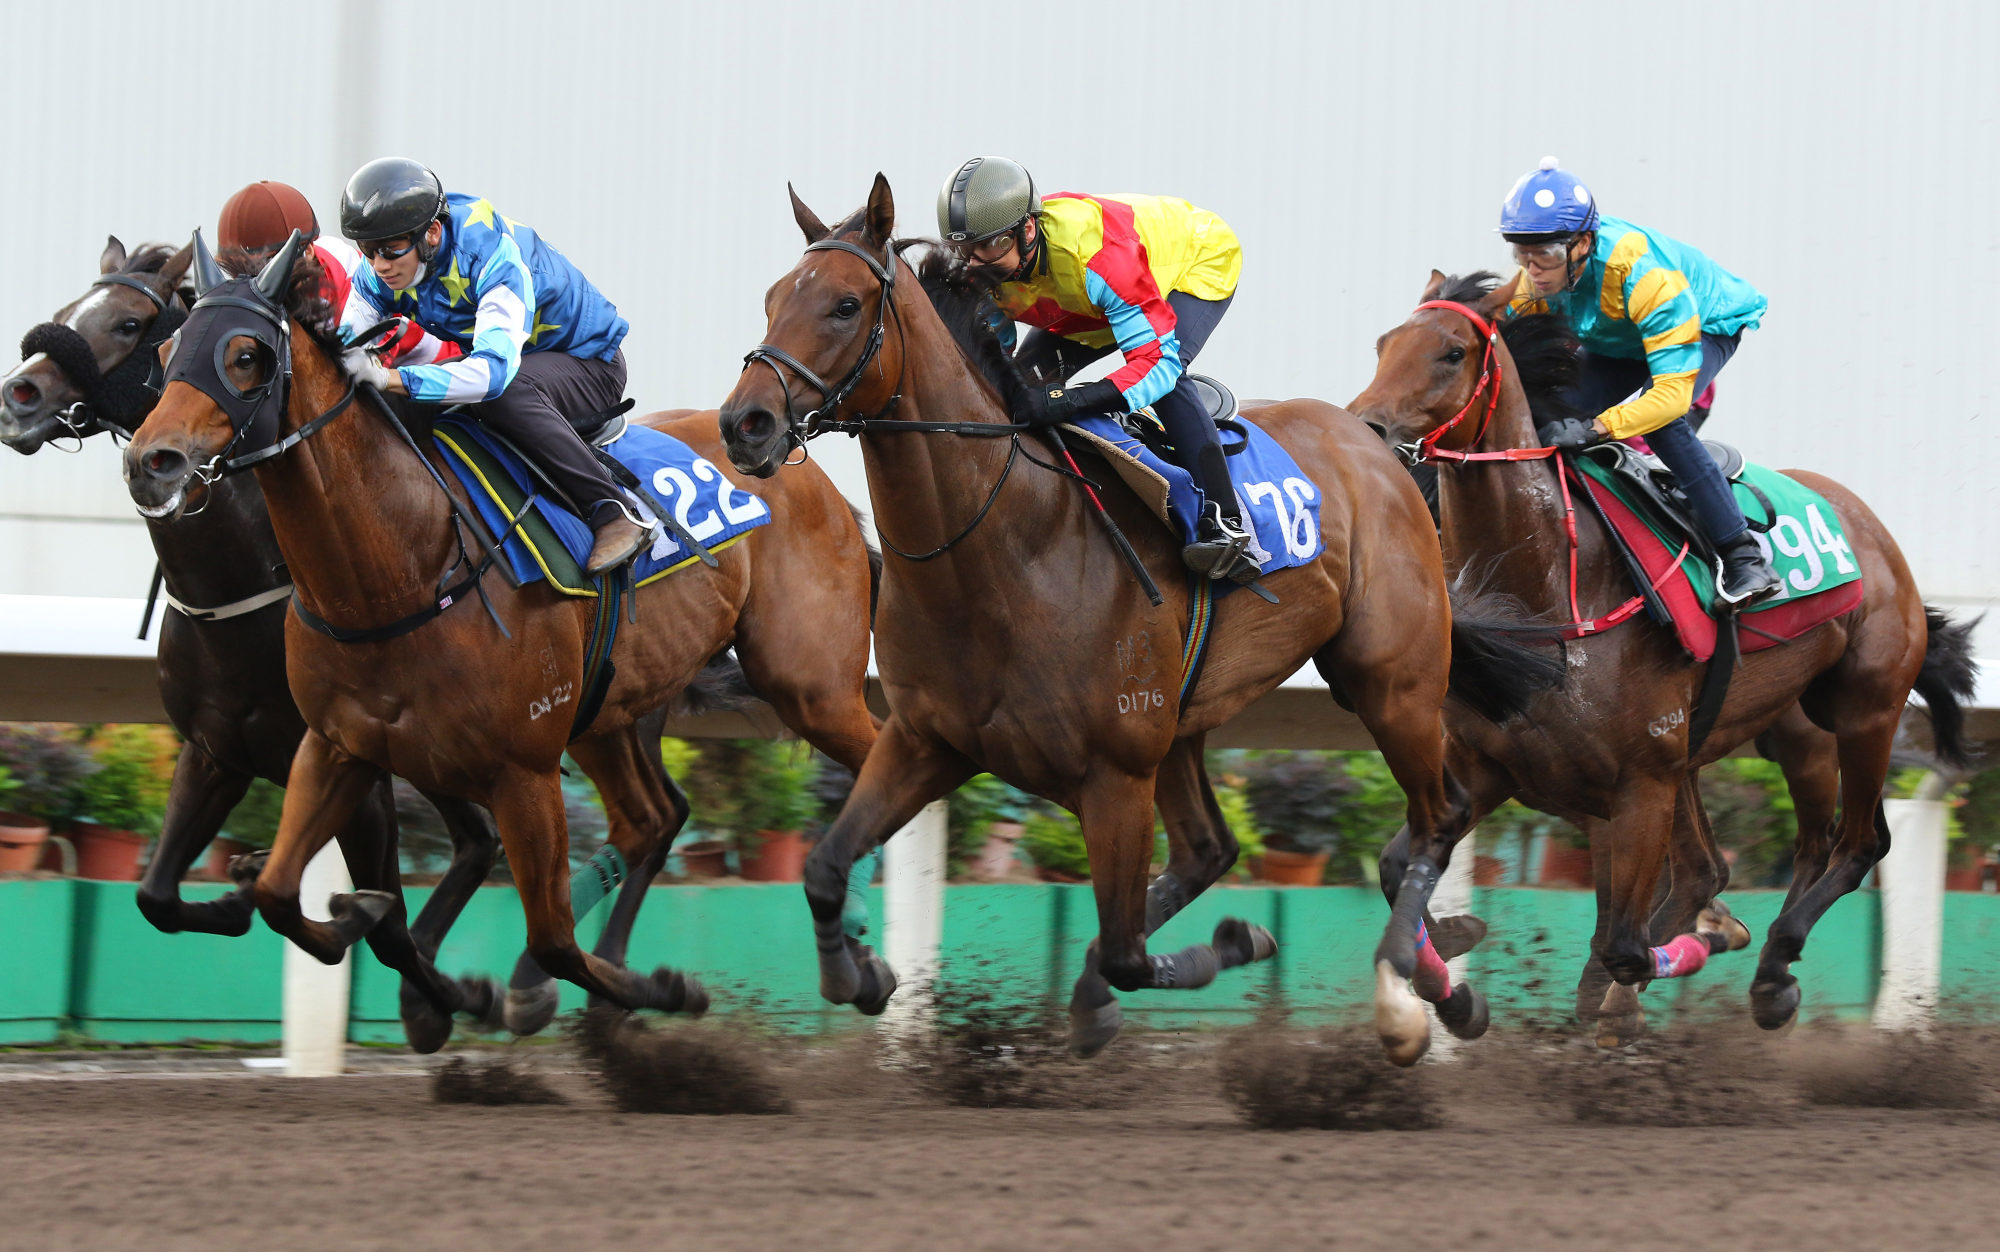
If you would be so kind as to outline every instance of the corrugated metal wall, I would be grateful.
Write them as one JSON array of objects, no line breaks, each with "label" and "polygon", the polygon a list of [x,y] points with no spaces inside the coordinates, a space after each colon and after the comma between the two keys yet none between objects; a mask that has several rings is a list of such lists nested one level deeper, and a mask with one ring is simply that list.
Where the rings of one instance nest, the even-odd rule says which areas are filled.
[{"label": "corrugated metal wall", "polygon": [[[158,5],[119,1],[12,13],[0,331],[22,330],[83,289],[108,230],[133,240],[183,236],[239,185],[262,176],[295,181],[330,220],[344,173],[372,154],[414,154],[558,243],[629,315],[632,392],[646,408],[716,403],[762,331],[761,293],[797,256],[784,182],[830,218],[857,205],[878,168],[898,190],[905,233],[929,233],[935,187],[964,155],[991,150],[1019,156],[1050,186],[1172,192],[1217,210],[1249,249],[1241,296],[1203,362],[1246,394],[1351,398],[1368,380],[1373,338],[1408,312],[1431,266],[1459,272],[1506,262],[1491,224],[1505,188],[1547,151],[1587,176],[1605,207],[1696,243],[1769,294],[1772,312],[1725,375],[1713,430],[1771,465],[1815,467],[1856,488],[1900,537],[1929,596],[2000,601],[2000,566],[1992,552],[2000,426],[1995,379],[2000,103],[1989,55],[2000,42],[2000,7],[1976,3],[1809,3],[1549,6],[1483,3],[1061,4],[816,6],[564,3],[346,4],[332,10],[189,3],[162,25]],[[150,558],[103,441],[80,457],[0,455],[0,592],[138,594]],[[819,453],[859,495],[857,460],[845,446]]]}]

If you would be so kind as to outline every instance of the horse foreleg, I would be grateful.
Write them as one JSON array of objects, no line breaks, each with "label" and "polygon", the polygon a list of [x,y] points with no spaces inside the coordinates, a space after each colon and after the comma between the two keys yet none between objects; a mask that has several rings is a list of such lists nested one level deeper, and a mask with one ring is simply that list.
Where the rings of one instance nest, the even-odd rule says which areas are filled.
[{"label": "horse foreleg", "polygon": [[842,919],[853,862],[913,819],[925,805],[948,794],[975,772],[973,764],[944,744],[922,736],[892,717],[868,754],[847,801],[829,829],[808,855],[804,869],[804,890],[811,911],[820,972],[820,993],[831,1004],[852,1004],[865,1015],[881,1014],[897,984],[893,970],[873,950],[846,934]]},{"label": "horse foreleg", "polygon": [[443,818],[453,844],[452,860],[410,928],[411,938],[425,957],[434,958],[446,934],[492,870],[501,844],[490,816],[480,807],[463,799],[430,792],[421,792]]},{"label": "horse foreleg", "polygon": [[514,874],[527,925],[529,955],[538,967],[628,1011],[650,1008],[668,1012],[682,1011],[699,991],[677,972],[664,968],[647,977],[583,951],[576,943],[571,905],[567,830],[558,773],[552,768],[544,773],[517,768],[504,771],[492,794],[492,810]]},{"label": "horse foreleg", "polygon": [[155,928],[165,933],[188,931],[240,937],[248,931],[255,906],[240,889],[213,901],[189,902],[181,898],[180,883],[248,789],[252,776],[225,768],[196,742],[184,743],[174,769],[160,838],[137,892],[138,909]]},{"label": "horse foreleg", "polygon": [[398,902],[396,896],[375,889],[334,895],[329,902],[330,923],[304,918],[299,901],[300,883],[306,864],[333,838],[348,827],[357,807],[384,776],[382,769],[346,753],[316,731],[309,729],[299,746],[292,765],[277,838],[251,889],[258,911],[272,929],[324,963],[334,964]]}]

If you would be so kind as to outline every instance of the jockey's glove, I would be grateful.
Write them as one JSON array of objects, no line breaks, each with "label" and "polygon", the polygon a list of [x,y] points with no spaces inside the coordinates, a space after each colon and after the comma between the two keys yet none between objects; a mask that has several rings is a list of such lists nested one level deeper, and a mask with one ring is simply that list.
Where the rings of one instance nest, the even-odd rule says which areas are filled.
[{"label": "jockey's glove", "polygon": [[366,348],[358,346],[346,349],[342,355],[343,366],[351,379],[357,384],[373,385],[378,391],[389,391],[389,384],[398,380],[398,372],[381,364],[374,354]]},{"label": "jockey's glove", "polygon": [[1017,395],[1014,407],[1017,420],[1034,425],[1052,426],[1067,422],[1076,417],[1107,412],[1122,412],[1126,408],[1123,394],[1108,380],[1097,381],[1071,386],[1060,384],[1026,384]]},{"label": "jockey's glove", "polygon": [[1542,428],[1540,434],[1549,446],[1567,450],[1581,449],[1603,441],[1605,437],[1596,427],[1594,419],[1578,418],[1564,418]]}]

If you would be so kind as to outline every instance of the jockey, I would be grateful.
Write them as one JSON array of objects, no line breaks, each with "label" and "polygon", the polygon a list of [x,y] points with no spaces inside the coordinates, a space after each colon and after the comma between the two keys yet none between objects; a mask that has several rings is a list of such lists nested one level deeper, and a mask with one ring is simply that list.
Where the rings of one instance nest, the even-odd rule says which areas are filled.
[{"label": "jockey", "polygon": [[586,571],[599,574],[631,560],[650,539],[650,530],[629,513],[614,483],[570,423],[614,408],[622,397],[627,368],[620,346],[629,326],[613,306],[571,263],[529,227],[502,216],[487,199],[445,192],[435,173],[413,160],[386,157],[366,164],[349,180],[341,199],[341,233],[355,241],[368,264],[356,270],[340,324],[346,338],[396,313],[468,351],[455,360],[388,368],[357,346],[345,361],[354,378],[429,404],[468,404],[468,413],[517,443],[540,464],[596,532]]},{"label": "jockey", "polygon": [[[1005,157],[975,157],[956,170],[940,191],[937,208],[940,236],[967,257],[971,275],[995,288],[1002,339],[1011,345],[1014,321],[1031,325],[1014,358],[1031,385],[1011,401],[1021,421],[1051,425],[1092,414],[1135,412],[1151,406],[1164,427],[1181,465],[1193,475],[1205,498],[1194,542],[1182,552],[1188,567],[1213,577],[1250,582],[1261,573],[1214,424],[1185,372],[1233,299],[1242,264],[1239,239],[1219,217],[1178,198],[1129,194],[1037,193],[1029,171]],[[1123,355],[1124,365],[1106,379],[1069,387],[1066,380],[1116,347]]]},{"label": "jockey", "polygon": [[1758,545],[1732,492],[1685,416],[1736,350],[1743,331],[1756,328],[1767,306],[1766,297],[1689,245],[1615,218],[1600,217],[1595,199],[1582,183],[1548,157],[1515,184],[1503,204],[1499,228],[1524,276],[1509,313],[1553,312],[1567,317],[1582,345],[1572,401],[1595,418],[1566,418],[1547,427],[1542,436],[1553,446],[1576,449],[1604,440],[1642,437],[1674,475],[1720,560],[1718,595],[1731,604],[1748,605],[1781,591],[1777,575]]},{"label": "jockey", "polygon": [[[363,265],[361,255],[342,240],[321,239],[315,212],[303,194],[287,184],[266,180],[243,187],[225,203],[218,221],[218,247],[225,253],[242,257],[246,266],[261,267],[287,240],[294,229],[301,231],[315,254],[323,276],[323,292],[337,316],[346,303],[354,272]],[[434,364],[464,355],[456,343],[440,340],[407,320],[392,339],[375,349],[383,360],[393,364]]]}]

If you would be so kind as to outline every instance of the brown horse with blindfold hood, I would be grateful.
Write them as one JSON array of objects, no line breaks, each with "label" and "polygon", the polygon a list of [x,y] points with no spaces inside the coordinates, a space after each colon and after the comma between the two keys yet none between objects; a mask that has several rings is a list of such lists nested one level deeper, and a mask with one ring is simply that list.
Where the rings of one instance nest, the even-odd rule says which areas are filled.
[{"label": "brown horse with blindfold hood", "polygon": [[[1310,661],[1373,734],[1408,799],[1409,825],[1440,865],[1466,826],[1466,802],[1443,768],[1442,708],[1449,689],[1502,719],[1561,670],[1543,655],[1485,632],[1471,595],[1453,612],[1428,514],[1418,491],[1373,433],[1336,407],[1308,399],[1258,406],[1244,413],[1290,452],[1321,494],[1321,554],[1265,579],[1278,604],[1239,592],[1215,605],[1206,665],[1182,706],[1183,661],[1193,606],[1176,539],[1122,489],[1102,495],[1148,568],[1162,573],[1163,603],[1153,604],[1104,532],[1083,484],[1037,453],[1002,401],[1019,383],[981,315],[982,300],[944,265],[927,263],[919,283],[890,241],[895,212],[888,183],[878,175],[865,209],[831,229],[793,196],[807,253],[766,292],[767,335],[721,412],[730,458],[745,472],[771,476],[803,439],[828,426],[858,433],[887,558],[877,614],[876,655],[892,713],[842,812],[808,859],[807,883],[826,999],[878,1013],[895,987],[894,973],[871,951],[843,935],[839,919],[851,860],[980,769],[1077,812],[1087,841],[1100,924],[1070,1005],[1072,1049],[1088,1055],[1115,1036],[1121,1015],[1111,991],[1202,987],[1224,969],[1269,956],[1276,945],[1263,929],[1225,918],[1210,941],[1170,954],[1148,954],[1146,938],[1229,869],[1238,852],[1203,770],[1204,736]],[[1417,973],[1423,891],[1404,900],[1381,953],[1391,982]],[[1484,1030],[1486,1011],[1474,990],[1424,984],[1447,1026],[1468,1037]],[[1167,869],[1148,884],[1156,804],[1172,845]],[[1397,1033],[1428,1035],[1421,1008]],[[792,402],[795,389],[818,402],[810,418]]]},{"label": "brown horse with blindfold hood", "polygon": [[[780,523],[752,530],[706,565],[697,565],[634,592],[635,621],[617,633],[613,679],[594,718],[572,742],[572,717],[543,714],[576,709],[595,606],[535,582],[516,588],[488,577],[460,495],[391,410],[345,377],[316,272],[296,263],[301,237],[296,234],[256,277],[227,281],[196,234],[194,268],[198,300],[169,363],[167,390],[124,456],[129,489],[142,510],[173,517],[216,475],[254,467],[297,592],[285,629],[290,686],[309,727],[293,764],[277,841],[253,888],[258,908],[271,928],[330,963],[377,921],[387,901],[371,890],[336,899],[330,924],[305,919],[297,901],[302,868],[386,770],[428,790],[483,803],[494,816],[520,891],[534,962],[621,1007],[698,1011],[707,1001],[696,981],[668,968],[641,976],[622,965],[630,924],[688,809],[659,763],[657,711],[732,643],[749,680],[789,726],[836,759],[857,768],[875,735],[864,701],[870,561],[853,515],[821,473],[758,490]],[[594,954],[575,944],[559,766],[565,748],[599,787],[611,822],[609,839],[632,869]],[[712,415],[660,420],[659,427],[719,460]]]}]

